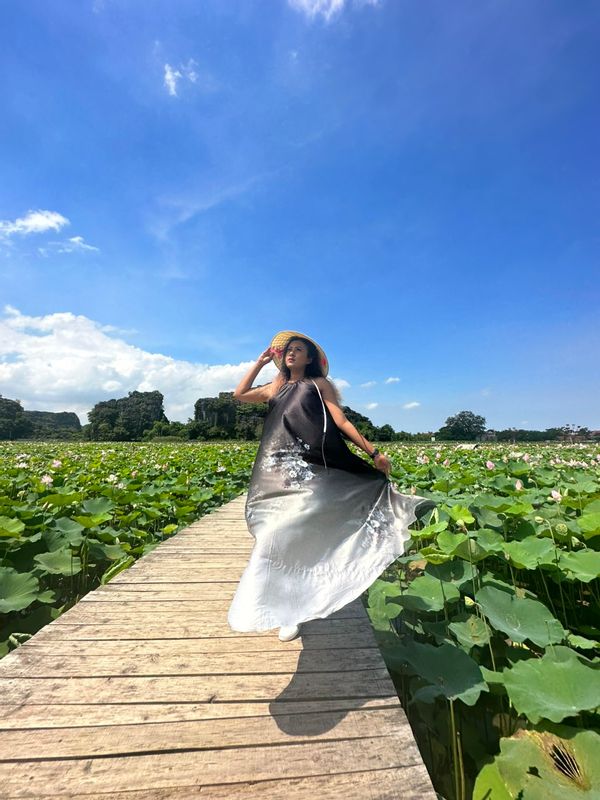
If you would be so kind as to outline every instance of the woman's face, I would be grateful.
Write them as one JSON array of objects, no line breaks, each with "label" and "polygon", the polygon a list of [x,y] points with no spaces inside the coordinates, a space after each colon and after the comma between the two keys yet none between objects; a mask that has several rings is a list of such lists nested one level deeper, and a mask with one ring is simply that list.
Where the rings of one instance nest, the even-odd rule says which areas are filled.
[{"label": "woman's face", "polygon": [[299,340],[292,340],[287,348],[285,355],[285,364],[290,370],[293,369],[297,371],[306,367],[312,360],[308,355],[308,351],[305,343]]}]

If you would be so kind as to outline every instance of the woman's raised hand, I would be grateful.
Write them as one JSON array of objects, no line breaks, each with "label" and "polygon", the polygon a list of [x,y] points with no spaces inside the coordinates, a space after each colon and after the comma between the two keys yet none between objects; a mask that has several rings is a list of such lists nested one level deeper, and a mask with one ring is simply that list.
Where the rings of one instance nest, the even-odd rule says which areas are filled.
[{"label": "woman's raised hand", "polygon": [[272,352],[269,345],[257,359],[257,363],[261,368],[271,361],[273,357]]}]

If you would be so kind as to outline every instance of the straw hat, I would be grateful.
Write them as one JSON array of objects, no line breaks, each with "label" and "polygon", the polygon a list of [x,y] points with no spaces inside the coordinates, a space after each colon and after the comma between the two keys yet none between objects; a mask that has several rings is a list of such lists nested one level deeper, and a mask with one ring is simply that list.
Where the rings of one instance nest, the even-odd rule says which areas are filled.
[{"label": "straw hat", "polygon": [[329,369],[328,361],[324,351],[313,339],[305,334],[295,331],[288,330],[277,333],[273,338],[270,347],[272,352],[273,360],[278,369],[281,367],[283,353],[285,346],[290,339],[297,337],[305,338],[314,344],[318,353],[323,376],[327,376]]}]

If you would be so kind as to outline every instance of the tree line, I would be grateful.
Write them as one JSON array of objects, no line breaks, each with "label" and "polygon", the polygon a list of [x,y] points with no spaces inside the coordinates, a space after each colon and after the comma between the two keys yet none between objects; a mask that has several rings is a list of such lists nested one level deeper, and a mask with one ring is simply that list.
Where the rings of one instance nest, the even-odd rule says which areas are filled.
[{"label": "tree line", "polygon": [[[194,416],[185,423],[168,420],[164,412],[164,398],[160,390],[149,392],[132,391],[125,397],[98,402],[88,414],[89,423],[82,426],[75,412],[49,412],[24,410],[20,401],[0,397],[0,440],[31,439],[83,440],[92,441],[136,441],[158,439],[197,440],[259,440],[268,409],[266,404],[242,403],[235,399],[232,392],[222,392],[216,397],[199,398],[194,405]],[[378,427],[367,417],[347,406],[342,406],[345,415],[361,434],[373,442],[410,441],[430,442],[434,437],[436,441],[566,441],[599,440],[600,432],[579,426],[566,425],[541,431],[510,428],[498,431],[487,429],[485,418],[470,411],[462,411],[448,418],[440,430],[415,433],[394,430],[388,423]]]}]

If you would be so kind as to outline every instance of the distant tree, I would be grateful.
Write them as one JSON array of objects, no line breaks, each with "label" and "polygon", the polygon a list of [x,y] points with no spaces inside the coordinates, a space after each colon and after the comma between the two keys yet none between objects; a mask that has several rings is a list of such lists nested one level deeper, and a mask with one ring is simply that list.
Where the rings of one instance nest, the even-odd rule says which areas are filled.
[{"label": "distant tree", "polygon": [[486,426],[484,417],[477,415],[470,411],[462,411],[454,416],[448,417],[445,424],[436,434],[436,438],[443,440],[474,440],[485,432]]},{"label": "distant tree", "polygon": [[388,424],[384,424],[377,429],[376,440],[382,442],[389,442],[394,440],[395,436],[395,432],[393,428]]},{"label": "distant tree", "polygon": [[374,425],[369,418],[355,411],[347,406],[342,406],[342,409],[347,419],[352,423],[359,433],[360,433],[370,441],[376,441],[378,430]]},{"label": "distant tree", "polygon": [[6,439],[11,440],[25,438],[30,435],[33,429],[32,423],[25,417],[23,409],[19,400],[13,400],[0,396],[0,439]]},{"label": "distant tree", "polygon": [[96,404],[88,414],[90,425],[90,439],[97,440],[130,441],[141,440],[145,431],[151,429],[155,421],[168,422],[163,409],[163,395],[159,391],[145,392],[134,391],[129,393],[127,397],[105,401]]}]

